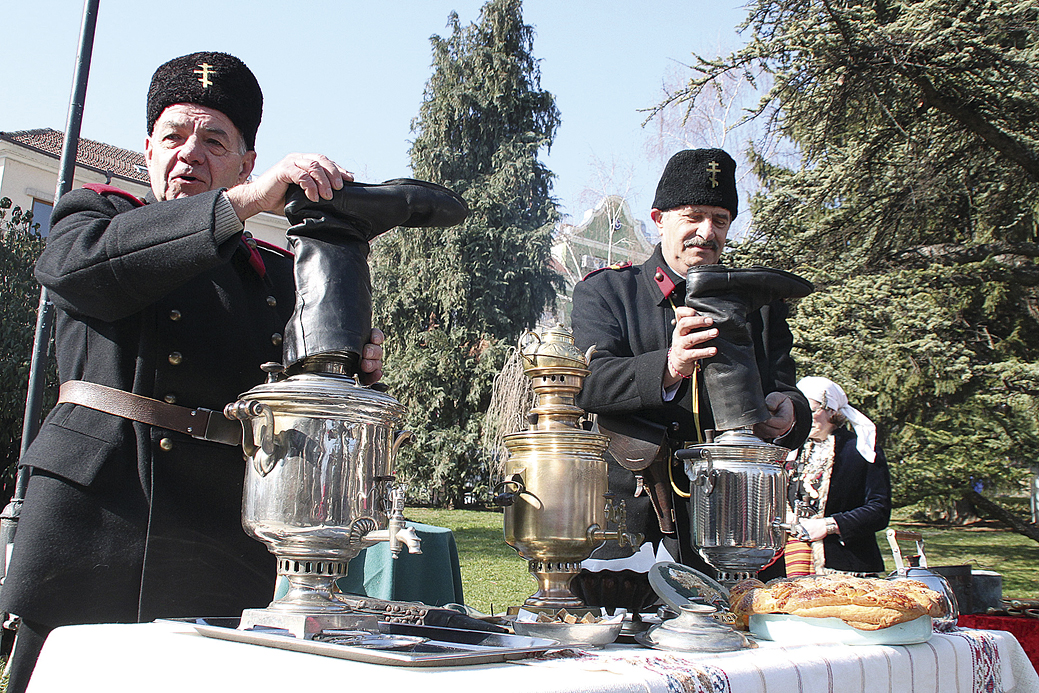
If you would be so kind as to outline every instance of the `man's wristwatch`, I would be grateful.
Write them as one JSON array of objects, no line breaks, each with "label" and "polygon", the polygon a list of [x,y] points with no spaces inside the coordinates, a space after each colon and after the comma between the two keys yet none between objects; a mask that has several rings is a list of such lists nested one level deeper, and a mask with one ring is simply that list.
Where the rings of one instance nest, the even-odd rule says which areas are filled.
[{"label": "man's wristwatch", "polygon": [[827,535],[839,534],[840,530],[835,520],[831,517],[825,517],[824,520]]}]

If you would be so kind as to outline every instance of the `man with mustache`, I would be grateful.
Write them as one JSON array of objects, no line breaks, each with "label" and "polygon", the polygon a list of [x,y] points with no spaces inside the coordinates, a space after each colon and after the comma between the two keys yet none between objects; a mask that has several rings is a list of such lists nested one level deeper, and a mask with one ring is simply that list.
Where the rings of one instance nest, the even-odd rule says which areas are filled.
[{"label": "man with mustache", "polygon": [[[110,186],[91,185],[64,195],[54,208],[49,242],[36,267],[36,277],[47,287],[56,307],[56,351],[62,394],[21,463],[32,468],[0,607],[21,619],[9,669],[9,692],[24,690],[48,631],[58,626],[87,623],[146,622],[163,617],[234,616],[246,608],[267,606],[275,593],[276,563],[264,544],[246,535],[241,523],[244,464],[239,423],[225,420],[221,408],[266,379],[260,364],[282,361],[282,333],[294,307],[293,263],[286,251],[256,243],[243,232],[245,220],[262,211],[281,211],[289,185],[299,185],[311,200],[328,199],[353,176],[323,155],[291,154],[255,180],[250,178],[256,156],[254,145],[262,110],[262,94],[253,72],[234,56],[206,51],[173,59],[155,70],[148,95],[145,152],[152,191],[146,203]],[[381,376],[382,334],[375,329],[361,361],[361,381],[374,382]]]},{"label": "man with mustache", "polygon": [[[690,267],[719,263],[731,224],[738,211],[734,160],[721,149],[681,150],[670,159],[657,186],[651,217],[662,237],[652,256],[643,265],[601,269],[574,286],[572,324],[576,344],[583,349],[595,344],[596,348],[578,405],[598,415],[599,426],[654,445],[664,457],[689,442],[703,441],[703,431],[714,428],[709,402],[698,372],[699,361],[717,354],[711,340],[719,334],[710,319],[685,306],[685,279]],[[686,501],[673,491],[671,479],[681,492],[689,486],[681,464],[657,466],[643,470],[624,468],[608,453],[610,490],[626,503],[629,530],[643,533],[649,546],[665,548],[672,559],[714,575],[691,545]],[[807,402],[797,390],[786,305],[779,300],[748,316],[770,419],[755,426],[756,435],[783,447],[798,448],[804,441],[812,420]],[[629,557],[633,551],[608,543],[592,554],[593,568],[646,571],[653,556]]]}]

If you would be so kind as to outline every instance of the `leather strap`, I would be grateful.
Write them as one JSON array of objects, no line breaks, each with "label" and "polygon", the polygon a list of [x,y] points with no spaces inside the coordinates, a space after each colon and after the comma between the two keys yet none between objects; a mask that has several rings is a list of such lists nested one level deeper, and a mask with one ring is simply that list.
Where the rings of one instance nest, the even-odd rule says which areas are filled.
[{"label": "leather strap", "polygon": [[192,409],[171,404],[87,381],[71,380],[60,385],[58,403],[67,402],[135,421],[186,434],[198,439],[235,446],[240,445],[242,438],[242,427],[239,422],[228,420],[222,413],[203,408]]}]

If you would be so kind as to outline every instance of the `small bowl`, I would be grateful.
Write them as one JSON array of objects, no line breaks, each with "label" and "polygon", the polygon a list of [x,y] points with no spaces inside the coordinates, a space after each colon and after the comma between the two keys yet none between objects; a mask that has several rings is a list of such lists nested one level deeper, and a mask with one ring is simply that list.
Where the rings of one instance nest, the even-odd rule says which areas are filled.
[{"label": "small bowl", "polygon": [[624,622],[606,623],[546,623],[519,621],[514,621],[512,625],[516,634],[555,640],[564,645],[586,645],[592,647],[602,647],[615,641],[618,637],[624,625]]}]

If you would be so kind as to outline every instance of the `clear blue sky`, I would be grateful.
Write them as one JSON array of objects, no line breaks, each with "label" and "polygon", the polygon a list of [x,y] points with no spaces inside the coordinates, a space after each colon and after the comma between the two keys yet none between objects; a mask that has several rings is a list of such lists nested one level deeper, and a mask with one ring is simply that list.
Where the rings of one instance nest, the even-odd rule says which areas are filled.
[{"label": "clear blue sky", "polygon": [[[256,146],[260,172],[291,151],[323,152],[368,182],[409,175],[407,152],[431,62],[430,35],[447,36],[447,17],[453,9],[464,24],[477,21],[483,0],[398,0],[387,2],[344,0],[249,1],[193,0],[154,2],[101,0],[82,133],[84,137],[139,151],[143,150],[146,92],[153,69],[170,58],[199,50],[219,50],[237,55],[257,74],[266,100]],[[534,56],[540,60],[542,87],[554,94],[563,119],[553,149],[540,157],[557,176],[555,191],[564,212],[577,221],[595,199],[589,190],[628,193],[635,215],[647,221],[655,183],[665,160],[646,149],[654,127],[640,127],[646,115],[638,111],[660,101],[664,79],[695,52],[713,55],[732,50],[743,41],[734,28],[746,17],[739,0],[713,2],[702,0],[524,0],[524,21],[535,28]],[[83,6],[82,0],[11,0],[2,10],[0,129],[65,128]],[[596,180],[612,164],[622,171],[606,191]]]}]

